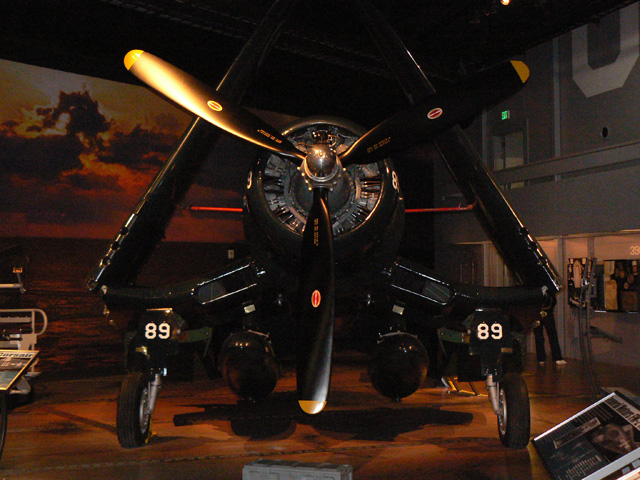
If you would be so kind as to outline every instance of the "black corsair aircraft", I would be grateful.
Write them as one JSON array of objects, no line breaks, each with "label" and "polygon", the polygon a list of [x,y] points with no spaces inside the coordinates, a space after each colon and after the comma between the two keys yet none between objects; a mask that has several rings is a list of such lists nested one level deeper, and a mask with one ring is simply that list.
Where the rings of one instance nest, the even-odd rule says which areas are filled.
[{"label": "black corsair aircraft", "polygon": [[[540,319],[540,310],[559,291],[560,281],[547,257],[513,212],[460,127],[489,107],[517,91],[527,81],[528,69],[522,62],[507,62],[474,74],[455,87],[436,92],[393,30],[367,0],[354,1],[376,45],[408,97],[409,106],[368,131],[346,120],[331,118],[304,118],[280,133],[239,105],[245,91],[271,48],[294,0],[277,0],[215,90],[146,51],[132,50],[125,58],[125,66],[141,80],[197,116],[87,281],[89,289],[101,293],[110,313],[128,332],[131,371],[124,379],[118,403],[117,422],[118,439],[123,447],[141,446],[148,439],[151,418],[169,357],[176,354],[180,344],[199,341],[213,349],[224,380],[238,396],[257,400],[275,389],[279,369],[269,332],[294,325],[298,399],[303,412],[316,415],[326,404],[330,384],[335,304],[345,297],[363,298],[361,308],[377,336],[372,343],[369,375],[376,390],[395,401],[414,393],[425,379],[429,357],[413,326],[456,345],[464,357],[458,375],[471,379],[485,379],[502,443],[511,448],[525,448],[530,436],[529,398],[521,373],[522,335]],[[390,157],[399,150],[429,142],[434,145],[520,285],[502,288],[474,287],[451,284],[421,265],[396,256],[405,216],[403,198]],[[138,274],[163,235],[169,221],[222,130],[263,147],[249,172],[244,207],[245,232],[253,248],[251,256],[223,267],[202,278],[160,288],[146,288],[134,285]],[[217,349],[211,339],[218,331],[228,337]],[[290,316],[283,306],[292,298]]]}]

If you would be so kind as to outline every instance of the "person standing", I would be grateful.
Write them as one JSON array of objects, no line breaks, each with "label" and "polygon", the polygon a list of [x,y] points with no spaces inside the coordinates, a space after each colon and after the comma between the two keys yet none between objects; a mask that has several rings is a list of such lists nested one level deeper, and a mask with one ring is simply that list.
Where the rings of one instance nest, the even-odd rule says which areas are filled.
[{"label": "person standing", "polygon": [[556,365],[564,365],[567,363],[563,358],[558,338],[555,321],[554,311],[557,301],[555,297],[549,306],[542,309],[542,312],[540,325],[533,329],[535,340],[537,361],[540,366],[544,366],[547,358],[545,347],[544,329],[546,330],[551,352],[552,359]]}]

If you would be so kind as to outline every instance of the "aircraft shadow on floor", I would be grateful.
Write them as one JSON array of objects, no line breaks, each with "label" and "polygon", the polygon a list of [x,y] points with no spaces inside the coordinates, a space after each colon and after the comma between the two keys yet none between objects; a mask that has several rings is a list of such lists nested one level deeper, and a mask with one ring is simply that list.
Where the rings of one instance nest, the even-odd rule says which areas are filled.
[{"label": "aircraft shadow on floor", "polygon": [[467,425],[473,420],[473,414],[466,412],[446,411],[434,406],[418,406],[406,407],[402,405],[383,407],[330,410],[315,416],[306,415],[297,408],[296,392],[273,393],[268,401],[257,403],[243,402],[233,405],[200,404],[192,406],[203,409],[199,412],[174,415],[175,426],[183,426],[203,424],[215,422],[229,422],[231,430],[235,435],[253,439],[286,438],[294,433],[298,425],[308,425],[328,436],[346,434],[357,440],[382,441],[392,441],[402,434],[419,430],[428,425]]}]

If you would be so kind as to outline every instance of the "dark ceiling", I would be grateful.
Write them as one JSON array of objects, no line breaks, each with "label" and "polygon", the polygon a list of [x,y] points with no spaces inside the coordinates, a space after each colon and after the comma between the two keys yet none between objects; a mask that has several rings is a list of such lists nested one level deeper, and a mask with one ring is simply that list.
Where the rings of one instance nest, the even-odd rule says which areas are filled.
[{"label": "dark ceiling", "polygon": [[[177,65],[215,86],[273,1],[265,0],[3,0],[0,21],[0,58],[130,83],[138,82],[123,68],[122,59],[128,50],[135,48],[149,51]],[[244,102],[250,106],[299,115],[333,113],[370,125],[404,103],[403,97],[369,39],[350,0],[300,0],[295,8],[275,51]],[[532,47],[629,4],[632,0],[513,0],[510,6],[502,6],[495,0],[372,0],[396,30],[425,72],[436,79],[452,79],[462,71],[469,71],[522,53]]]}]

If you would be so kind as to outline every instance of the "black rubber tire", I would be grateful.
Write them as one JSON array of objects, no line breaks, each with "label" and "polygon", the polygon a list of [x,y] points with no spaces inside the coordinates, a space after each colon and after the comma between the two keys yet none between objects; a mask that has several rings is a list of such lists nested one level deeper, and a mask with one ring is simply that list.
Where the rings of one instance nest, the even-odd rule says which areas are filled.
[{"label": "black rubber tire", "polygon": [[151,415],[144,415],[143,412],[148,400],[149,390],[149,376],[140,372],[133,372],[126,375],[122,383],[120,393],[118,399],[116,423],[118,439],[121,446],[125,448],[133,448],[141,446],[147,443],[150,436]]},{"label": "black rubber tire", "polygon": [[503,445],[512,449],[523,449],[527,447],[530,439],[530,408],[528,390],[525,382],[521,375],[516,373],[511,372],[504,375],[499,384],[499,403],[501,412],[498,416],[498,431],[500,439]]},{"label": "black rubber tire", "polygon": [[8,412],[8,391],[1,391],[0,394],[0,458],[3,452],[5,443],[7,430]]}]

